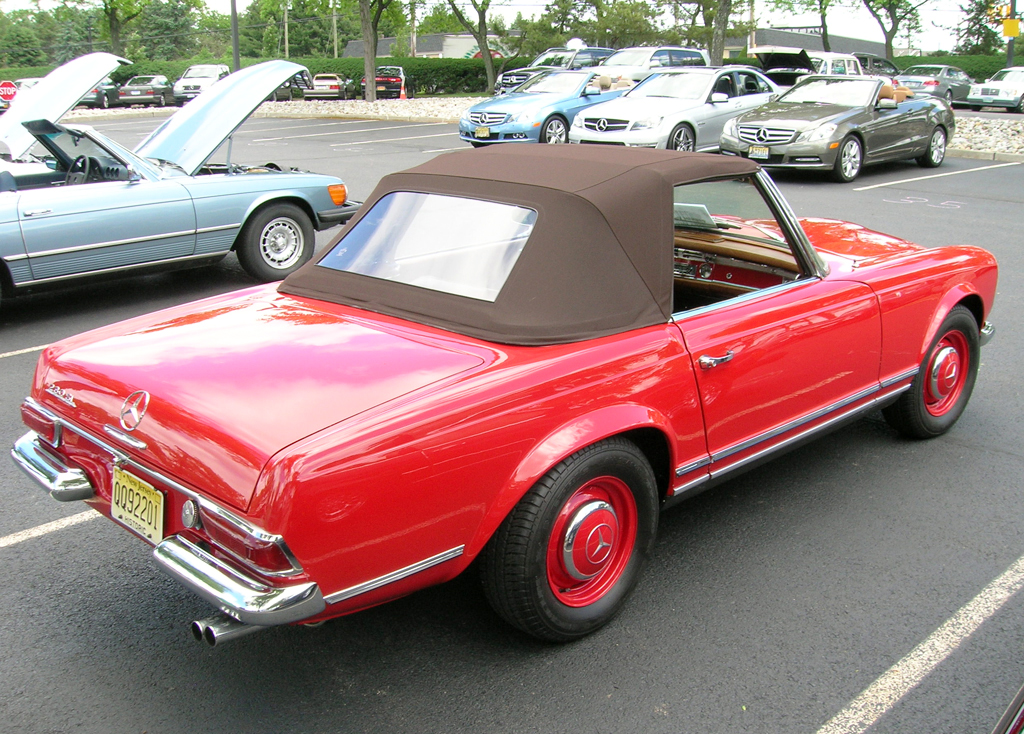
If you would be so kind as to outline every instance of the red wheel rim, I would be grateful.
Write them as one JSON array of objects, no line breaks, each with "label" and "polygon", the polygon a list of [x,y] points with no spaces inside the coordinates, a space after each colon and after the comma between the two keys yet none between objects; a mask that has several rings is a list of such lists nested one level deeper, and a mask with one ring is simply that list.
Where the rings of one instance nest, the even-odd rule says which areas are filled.
[{"label": "red wheel rim", "polygon": [[924,403],[929,414],[937,417],[945,415],[957,404],[965,386],[970,366],[970,352],[967,340],[961,332],[954,330],[944,335],[935,346],[930,357],[924,377]]},{"label": "red wheel rim", "polygon": [[589,481],[575,492],[562,507],[553,526],[547,550],[547,572],[549,585],[557,600],[570,607],[583,607],[598,601],[617,583],[627,566],[635,545],[637,533],[637,512],[635,500],[628,486],[617,477],[603,476]]}]

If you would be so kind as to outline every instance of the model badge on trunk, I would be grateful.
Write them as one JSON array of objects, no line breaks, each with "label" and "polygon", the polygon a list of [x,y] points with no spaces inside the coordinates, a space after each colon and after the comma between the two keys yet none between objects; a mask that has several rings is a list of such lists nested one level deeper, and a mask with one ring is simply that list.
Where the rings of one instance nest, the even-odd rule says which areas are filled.
[{"label": "model badge on trunk", "polygon": [[77,407],[73,396],[68,392],[58,386],[58,385],[52,383],[47,385],[45,391],[70,407]]}]

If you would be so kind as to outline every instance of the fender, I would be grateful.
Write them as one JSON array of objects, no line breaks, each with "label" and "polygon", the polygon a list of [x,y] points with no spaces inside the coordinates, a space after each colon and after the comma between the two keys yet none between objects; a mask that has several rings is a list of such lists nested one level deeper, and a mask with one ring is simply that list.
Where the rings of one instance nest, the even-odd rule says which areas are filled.
[{"label": "fender", "polygon": [[248,206],[241,220],[239,233],[243,230],[251,217],[256,211],[270,203],[293,203],[299,206],[309,217],[314,229],[316,225],[316,216],[309,201],[299,190],[272,190],[261,193]]},{"label": "fender", "polygon": [[924,339],[919,352],[918,361],[923,360],[942,323],[951,310],[959,303],[966,298],[974,296],[981,300],[984,306],[985,302],[972,283],[960,283],[948,291],[939,301],[928,323]]},{"label": "fender", "polygon": [[507,484],[494,499],[487,514],[466,546],[466,554],[470,559],[479,553],[507,515],[533,485],[553,467],[576,451],[609,437],[639,428],[655,428],[665,436],[669,451],[670,466],[674,466],[675,446],[669,437],[673,435],[669,421],[660,411],[637,404],[621,404],[601,408],[576,418],[558,428],[536,444],[520,463]]}]

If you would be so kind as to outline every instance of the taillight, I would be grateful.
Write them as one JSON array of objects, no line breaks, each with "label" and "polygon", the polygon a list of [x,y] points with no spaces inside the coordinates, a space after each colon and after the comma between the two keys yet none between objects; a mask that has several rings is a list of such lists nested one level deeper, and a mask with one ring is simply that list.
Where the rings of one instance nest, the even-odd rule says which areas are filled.
[{"label": "taillight", "polygon": [[49,444],[56,447],[60,443],[61,433],[61,425],[56,415],[29,399],[21,405],[21,417],[25,425],[35,432]]},{"label": "taillight", "polygon": [[256,570],[269,575],[290,575],[302,570],[293,559],[281,537],[269,534],[251,525],[209,502],[202,501],[200,512],[202,527],[211,542],[240,561]]},{"label": "taillight", "polygon": [[937,80],[928,80],[924,82],[924,86],[932,87],[935,86],[939,86],[939,81]]},{"label": "taillight", "polygon": [[334,90],[335,90],[339,89],[339,85],[333,84],[329,86],[329,89]]},{"label": "taillight", "polygon": [[333,203],[337,206],[344,204],[347,200],[347,187],[343,184],[328,185],[328,192]]}]

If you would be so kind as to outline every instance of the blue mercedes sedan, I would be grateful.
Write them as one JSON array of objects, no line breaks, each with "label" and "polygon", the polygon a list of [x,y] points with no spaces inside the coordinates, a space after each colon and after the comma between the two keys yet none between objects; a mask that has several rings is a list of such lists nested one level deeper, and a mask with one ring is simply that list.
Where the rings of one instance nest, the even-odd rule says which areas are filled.
[{"label": "blue mercedes sedan", "polygon": [[568,131],[577,113],[591,106],[617,97],[630,87],[628,83],[619,88],[614,88],[609,78],[601,76],[600,69],[570,71],[554,71],[536,76],[507,94],[490,99],[473,106],[464,113],[459,124],[460,138],[476,147],[496,142],[534,142],[559,144],[568,143]]}]

